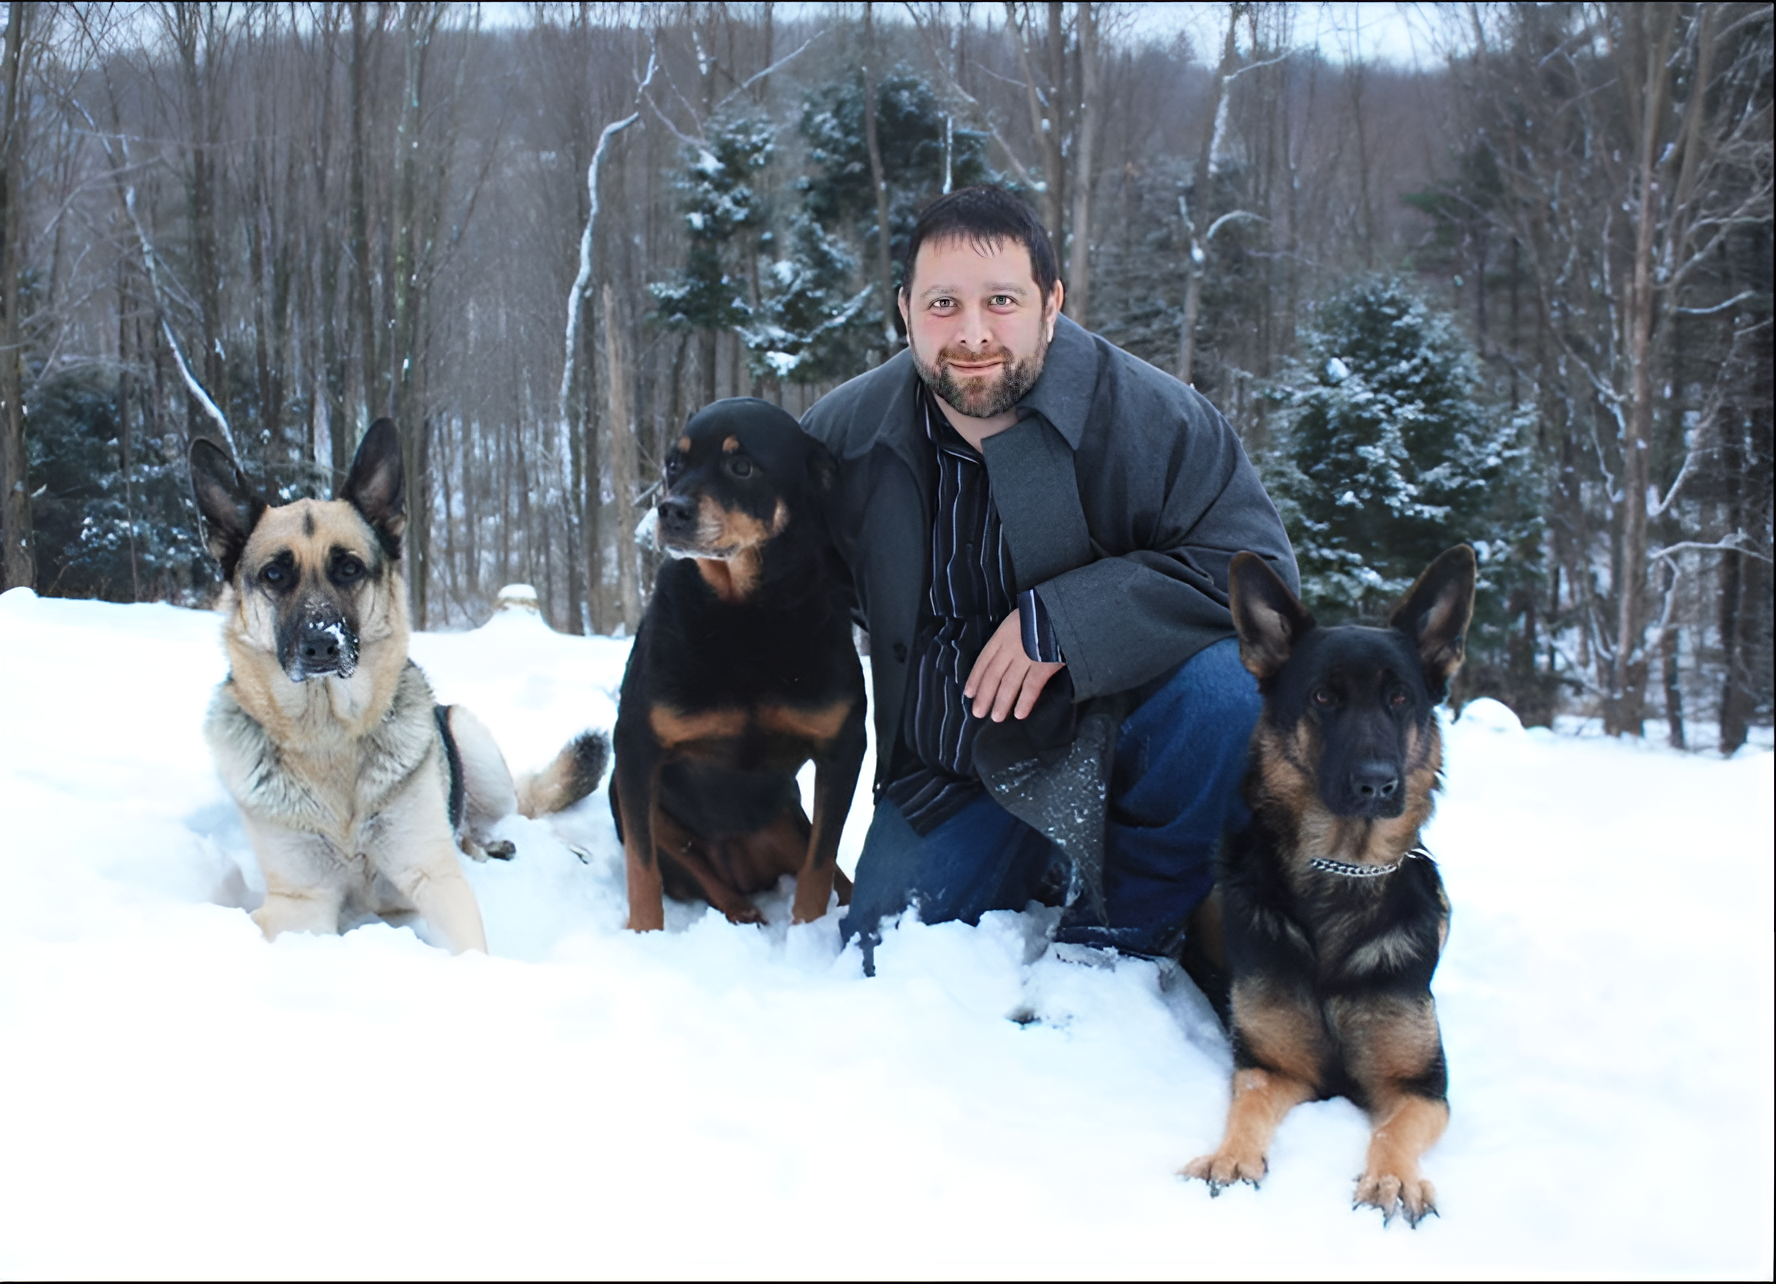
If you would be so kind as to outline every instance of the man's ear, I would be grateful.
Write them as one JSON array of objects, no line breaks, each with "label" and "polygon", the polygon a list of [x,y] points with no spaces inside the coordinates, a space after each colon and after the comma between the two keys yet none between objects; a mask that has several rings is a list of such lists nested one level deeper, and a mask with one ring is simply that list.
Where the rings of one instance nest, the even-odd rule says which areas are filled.
[{"label": "man's ear", "polygon": [[903,331],[910,335],[910,304],[905,282],[903,283],[897,292],[897,303],[903,324]]},{"label": "man's ear", "polygon": [[1389,625],[1407,635],[1419,655],[1426,683],[1435,701],[1447,696],[1448,683],[1465,658],[1465,634],[1472,616],[1478,566],[1472,547],[1459,545],[1442,553],[1421,575],[1389,617]]},{"label": "man's ear", "polygon": [[226,580],[232,580],[244,547],[266,504],[252,491],[243,475],[228,454],[208,439],[196,437],[191,444],[189,458],[194,493],[204,526],[206,547],[220,565]]},{"label": "man's ear", "polygon": [[1236,554],[1229,566],[1230,609],[1239,639],[1241,663],[1262,682],[1281,669],[1302,637],[1316,626],[1315,619],[1271,567],[1259,555],[1246,551]]},{"label": "man's ear", "polygon": [[393,560],[401,556],[401,538],[405,528],[404,475],[398,431],[393,420],[385,417],[374,422],[360,444],[347,479],[335,497],[351,503],[376,532],[384,552]]},{"label": "man's ear", "polygon": [[1057,278],[1052,289],[1048,303],[1046,321],[1046,342],[1052,342],[1057,321],[1064,307],[1064,284]]}]

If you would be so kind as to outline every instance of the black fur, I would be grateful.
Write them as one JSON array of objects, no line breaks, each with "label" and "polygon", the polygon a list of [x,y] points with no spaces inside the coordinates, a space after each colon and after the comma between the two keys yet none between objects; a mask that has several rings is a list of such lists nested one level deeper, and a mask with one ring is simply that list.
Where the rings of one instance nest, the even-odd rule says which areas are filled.
[{"label": "black fur", "polygon": [[[625,671],[614,738],[616,764],[610,798],[620,837],[628,826],[651,825],[652,804],[691,836],[696,860],[714,868],[722,886],[711,888],[691,875],[650,829],[639,839],[643,865],[657,857],[668,894],[685,899],[702,891],[715,904],[726,888],[743,896],[761,890],[791,868],[764,869],[739,854],[748,836],[785,822],[809,833],[794,776],[806,761],[816,761],[816,797],[837,814],[827,846],[834,850],[865,750],[865,699],[861,668],[852,639],[848,587],[830,539],[826,513],[837,475],[831,455],[780,409],[752,398],[718,402],[694,416],[666,462],[666,487],[658,513],[660,541],[678,555],[662,567]],[[756,563],[698,564],[708,513],[736,515],[739,528],[774,530],[759,548]],[[668,750],[651,721],[657,710],[675,718],[745,715],[746,729]],[[843,718],[828,739],[768,729],[760,712],[784,709]],[[722,595],[708,577],[747,566],[756,571],[744,593]],[[848,899],[848,883],[838,875],[841,899]]]},{"label": "black fur", "polygon": [[221,568],[225,580],[232,580],[241,554],[252,530],[267,506],[263,498],[252,489],[235,463],[223,449],[204,437],[192,440],[189,457],[194,493],[204,524],[206,546]]}]

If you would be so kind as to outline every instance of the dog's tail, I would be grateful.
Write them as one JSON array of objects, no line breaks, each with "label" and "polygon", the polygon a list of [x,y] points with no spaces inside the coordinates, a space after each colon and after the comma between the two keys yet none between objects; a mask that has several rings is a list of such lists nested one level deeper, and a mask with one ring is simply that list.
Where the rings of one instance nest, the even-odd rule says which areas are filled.
[{"label": "dog's tail", "polygon": [[528,774],[517,782],[517,808],[524,816],[533,818],[562,811],[588,796],[601,780],[610,755],[608,739],[603,735],[590,730],[580,734],[567,744],[549,765],[534,774]]}]

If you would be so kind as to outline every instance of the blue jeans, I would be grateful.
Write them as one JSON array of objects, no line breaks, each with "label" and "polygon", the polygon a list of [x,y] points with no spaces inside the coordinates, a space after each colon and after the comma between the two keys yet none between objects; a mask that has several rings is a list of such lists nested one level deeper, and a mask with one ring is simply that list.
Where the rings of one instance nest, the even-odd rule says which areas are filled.
[{"label": "blue jeans", "polygon": [[[1076,905],[1064,919],[1057,937],[1144,953],[1160,953],[1174,945],[1184,921],[1213,886],[1213,854],[1224,826],[1242,826],[1250,816],[1239,794],[1250,736],[1261,709],[1255,680],[1241,665],[1235,638],[1213,644],[1180,665],[1162,687],[1124,719],[1114,752],[1109,790],[1104,885],[1108,923],[1091,922],[1084,905]],[[1053,844],[983,794],[930,833],[920,837],[892,803],[879,801],[858,863],[851,905],[840,929],[844,940],[861,934],[867,965],[872,958],[880,921],[917,902],[922,922],[974,922],[991,909],[1022,909],[1045,884],[1065,886],[1064,858]]]}]

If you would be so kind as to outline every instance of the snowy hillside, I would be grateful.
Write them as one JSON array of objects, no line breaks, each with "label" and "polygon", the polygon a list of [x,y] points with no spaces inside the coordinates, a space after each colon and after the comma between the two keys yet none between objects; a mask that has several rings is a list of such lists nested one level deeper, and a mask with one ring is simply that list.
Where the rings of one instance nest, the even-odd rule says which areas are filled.
[{"label": "snowy hillside", "polygon": [[[1216,1198],[1172,1174],[1218,1139],[1226,1102],[1226,1049],[1193,992],[1146,962],[1084,952],[1033,958],[1041,924],[1022,915],[888,933],[873,980],[838,946],[834,917],[792,931],[780,896],[763,931],[677,906],[663,935],[624,932],[623,873],[603,791],[555,822],[509,821],[517,860],[471,867],[493,954],[455,958],[391,927],[264,943],[242,908],[257,903],[252,857],[199,734],[208,691],[224,672],[216,617],[172,608],[38,599],[18,589],[0,606],[0,1276],[686,1275],[1103,1277],[1769,1275],[1772,1267],[1772,764],[1767,747],[1728,760],[1522,730],[1503,707],[1483,701],[1448,729],[1448,788],[1429,836],[1454,902],[1453,932],[1436,987],[1451,1068],[1452,1126],[1426,1160],[1443,1212],[1415,1232],[1348,1206],[1367,1128],[1343,1101],[1299,1108],[1277,1135],[1269,1181]],[[519,768],[541,765],[581,726],[610,726],[626,643],[553,635],[532,617],[505,615],[475,633],[418,636],[414,649],[442,699],[472,706]],[[868,819],[866,792],[846,834],[848,867]]]}]

